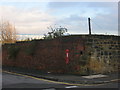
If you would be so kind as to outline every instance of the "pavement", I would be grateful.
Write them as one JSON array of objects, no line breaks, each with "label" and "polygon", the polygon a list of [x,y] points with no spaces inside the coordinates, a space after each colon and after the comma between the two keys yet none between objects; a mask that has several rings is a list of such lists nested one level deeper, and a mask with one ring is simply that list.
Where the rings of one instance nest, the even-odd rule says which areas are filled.
[{"label": "pavement", "polygon": [[119,82],[120,80],[118,77],[118,75],[119,74],[115,73],[104,75],[100,74],[94,75],[85,76],[75,75],[61,74],[54,74],[49,72],[45,73],[38,72],[33,70],[25,70],[7,67],[8,68],[4,67],[3,70],[3,72],[11,72],[21,74],[30,76],[34,77],[41,78],[54,81],[63,82],[77,84],[101,84],[113,82]]},{"label": "pavement", "polygon": [[17,90],[22,90],[20,89],[25,90],[68,90],[68,88],[70,88],[74,90],[90,90],[88,89],[92,90],[96,90],[97,87],[97,90],[119,90],[118,88],[119,86],[117,82],[108,83],[104,84],[93,84],[95,85],[91,84],[93,85],[79,84],[79,85],[62,82],[48,80],[34,77],[26,75],[18,74],[16,72],[16,74],[12,72],[3,72],[2,75],[3,76],[2,79],[2,90],[16,90],[17,87]]}]

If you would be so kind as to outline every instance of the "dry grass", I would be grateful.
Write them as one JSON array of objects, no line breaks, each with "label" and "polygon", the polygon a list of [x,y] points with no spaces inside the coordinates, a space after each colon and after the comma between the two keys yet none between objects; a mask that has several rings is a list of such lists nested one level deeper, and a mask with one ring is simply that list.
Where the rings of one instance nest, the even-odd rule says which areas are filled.
[{"label": "dry grass", "polygon": [[97,73],[109,73],[114,71],[114,68],[110,65],[109,65],[102,60],[99,61],[94,59],[91,59],[89,62],[89,69],[92,71],[94,71],[92,72],[96,74]]}]

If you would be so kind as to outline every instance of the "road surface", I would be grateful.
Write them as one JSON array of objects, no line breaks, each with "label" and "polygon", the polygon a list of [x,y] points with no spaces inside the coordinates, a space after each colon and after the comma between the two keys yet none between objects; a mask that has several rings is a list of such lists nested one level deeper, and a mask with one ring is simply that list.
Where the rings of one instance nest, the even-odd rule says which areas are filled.
[{"label": "road surface", "polygon": [[89,85],[91,86],[85,85],[71,85],[67,83],[63,83],[47,80],[38,78],[27,76],[21,75],[17,75],[3,72],[2,75],[2,88],[46,88],[44,89],[49,88],[118,88],[118,84],[114,82],[115,83],[110,83],[99,85]]}]

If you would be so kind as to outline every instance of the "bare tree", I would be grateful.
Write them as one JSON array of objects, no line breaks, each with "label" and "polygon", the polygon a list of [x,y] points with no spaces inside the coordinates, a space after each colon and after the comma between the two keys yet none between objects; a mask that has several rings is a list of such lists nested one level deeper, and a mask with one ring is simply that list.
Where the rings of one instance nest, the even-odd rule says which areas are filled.
[{"label": "bare tree", "polygon": [[47,28],[51,30],[51,32],[49,32],[46,34],[44,34],[44,39],[52,39],[58,37],[64,36],[64,32],[65,34],[67,32],[67,28],[61,27],[61,26],[57,28],[52,28],[51,26]]},{"label": "bare tree", "polygon": [[1,22],[0,25],[0,39],[2,43],[12,43],[16,42],[17,34],[16,35],[16,30],[15,26],[10,23],[11,22],[5,21],[3,22]]}]

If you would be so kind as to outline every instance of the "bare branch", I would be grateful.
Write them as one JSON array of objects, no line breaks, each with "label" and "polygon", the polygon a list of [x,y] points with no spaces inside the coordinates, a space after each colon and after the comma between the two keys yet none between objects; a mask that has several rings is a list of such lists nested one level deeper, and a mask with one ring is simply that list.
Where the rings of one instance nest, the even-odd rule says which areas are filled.
[{"label": "bare branch", "polygon": [[17,38],[16,34],[16,30],[15,26],[8,22],[9,21],[3,21],[5,22],[1,22],[0,25],[0,39],[2,43],[12,43],[16,42],[16,38]]}]

